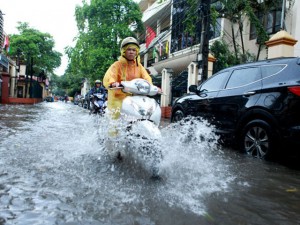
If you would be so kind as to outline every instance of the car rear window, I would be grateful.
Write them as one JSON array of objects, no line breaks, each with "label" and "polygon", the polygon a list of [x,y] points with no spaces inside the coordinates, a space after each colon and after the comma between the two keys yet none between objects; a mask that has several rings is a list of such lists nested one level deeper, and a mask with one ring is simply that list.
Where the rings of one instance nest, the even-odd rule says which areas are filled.
[{"label": "car rear window", "polygon": [[283,70],[286,66],[287,65],[271,65],[269,66],[262,66],[261,69],[262,73],[262,77],[265,78],[273,75],[278,73]]},{"label": "car rear window", "polygon": [[226,86],[226,89],[238,87],[246,85],[261,79],[261,75],[260,70],[258,67],[253,67],[249,68],[245,68],[236,70],[235,69],[231,75],[229,80]]}]

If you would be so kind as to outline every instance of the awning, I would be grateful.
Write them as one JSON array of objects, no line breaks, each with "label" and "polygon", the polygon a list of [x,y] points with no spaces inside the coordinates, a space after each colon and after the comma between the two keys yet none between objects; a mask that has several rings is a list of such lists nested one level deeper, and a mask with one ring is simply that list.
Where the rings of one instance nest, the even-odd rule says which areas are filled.
[{"label": "awning", "polygon": [[191,62],[196,61],[198,52],[189,52],[189,53],[174,57],[164,60],[157,62],[153,64],[154,69],[159,73],[161,73],[162,69],[167,68],[169,68],[173,70],[174,74],[178,74],[187,69],[188,66]]},{"label": "awning", "polygon": [[158,73],[153,66],[149,66],[151,67],[147,67],[147,70],[151,73],[149,74],[154,76],[158,74]]}]

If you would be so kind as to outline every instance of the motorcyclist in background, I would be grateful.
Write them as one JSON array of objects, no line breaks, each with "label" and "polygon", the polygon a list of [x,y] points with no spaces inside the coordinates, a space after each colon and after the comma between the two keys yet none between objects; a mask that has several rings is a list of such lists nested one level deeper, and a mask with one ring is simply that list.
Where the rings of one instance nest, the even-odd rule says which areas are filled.
[{"label": "motorcyclist in background", "polygon": [[94,113],[95,111],[94,103],[95,99],[93,95],[94,94],[98,93],[103,94],[104,101],[105,100],[107,100],[107,94],[106,89],[102,86],[102,82],[100,80],[96,80],[95,82],[95,86],[89,91],[89,95],[92,103],[93,103],[93,108],[92,106],[91,112]]},{"label": "motorcyclist in background", "polygon": [[106,92],[105,88],[102,86],[102,82],[99,80],[95,80],[95,85],[90,91],[90,95],[94,95],[92,94],[97,93],[105,94]]}]

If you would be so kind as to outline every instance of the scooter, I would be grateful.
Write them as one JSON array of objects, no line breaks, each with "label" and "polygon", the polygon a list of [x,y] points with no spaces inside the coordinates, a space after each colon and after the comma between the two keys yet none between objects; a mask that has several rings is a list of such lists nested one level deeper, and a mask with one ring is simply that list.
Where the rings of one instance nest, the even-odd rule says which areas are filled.
[{"label": "scooter", "polygon": [[156,86],[152,85],[147,81],[141,78],[137,78],[130,81],[121,81],[120,86],[112,89],[122,89],[123,92],[131,94],[123,100],[120,112],[121,116],[120,117],[121,121],[125,121],[126,125],[126,133],[127,137],[126,140],[128,147],[127,149],[134,151],[134,156],[142,159],[145,166],[151,169],[152,177],[157,178],[159,177],[159,165],[162,159],[162,153],[160,145],[161,135],[159,127],[161,116],[161,110],[160,106],[154,98],[148,97],[161,94],[161,90]]},{"label": "scooter", "polygon": [[95,93],[91,95],[90,104],[90,114],[98,114],[102,116],[104,115],[106,107],[107,107],[106,94],[99,93]]}]

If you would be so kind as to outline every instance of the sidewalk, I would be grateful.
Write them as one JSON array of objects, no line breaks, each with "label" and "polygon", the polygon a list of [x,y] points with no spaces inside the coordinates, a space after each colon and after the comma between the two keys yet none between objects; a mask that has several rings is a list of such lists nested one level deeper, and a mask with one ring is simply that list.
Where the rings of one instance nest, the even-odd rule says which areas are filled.
[{"label": "sidewalk", "polygon": [[164,128],[165,127],[169,125],[170,123],[170,118],[161,118],[160,127]]}]

